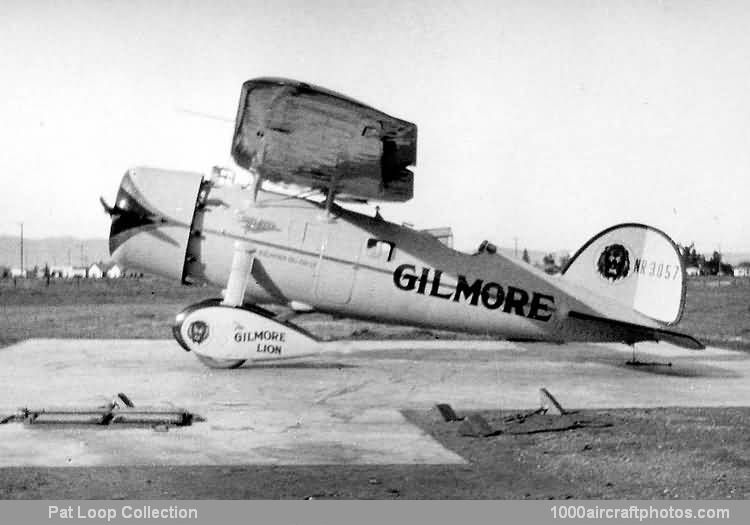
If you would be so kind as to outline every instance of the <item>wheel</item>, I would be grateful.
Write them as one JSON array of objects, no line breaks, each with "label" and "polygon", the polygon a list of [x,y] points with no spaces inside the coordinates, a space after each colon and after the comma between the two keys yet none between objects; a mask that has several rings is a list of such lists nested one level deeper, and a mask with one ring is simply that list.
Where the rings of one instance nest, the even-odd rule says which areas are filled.
[{"label": "wheel", "polygon": [[195,353],[195,356],[205,365],[211,368],[220,369],[233,369],[238,368],[244,364],[245,360],[243,359],[218,359]]}]

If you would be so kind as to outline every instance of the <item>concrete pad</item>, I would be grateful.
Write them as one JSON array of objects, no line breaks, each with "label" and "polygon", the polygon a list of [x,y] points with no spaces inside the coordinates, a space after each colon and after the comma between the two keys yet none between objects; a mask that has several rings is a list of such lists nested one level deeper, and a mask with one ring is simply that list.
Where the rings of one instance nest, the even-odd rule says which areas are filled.
[{"label": "concrete pad", "polygon": [[184,408],[205,418],[205,422],[160,433],[148,428],[25,426],[18,423],[0,424],[0,466],[186,465],[269,464],[406,464],[465,463],[403,417],[398,408],[381,404],[377,406],[329,406],[327,400],[347,394],[337,368],[301,368],[303,374],[272,370],[238,370],[236,375],[206,368],[172,341],[31,340],[0,350],[0,384],[4,386],[0,403],[0,415],[12,414],[22,407],[96,407],[108,403],[119,391],[127,394],[137,407]]},{"label": "concrete pad", "polygon": [[[357,363],[363,382],[369,377],[377,384],[381,381],[386,393],[377,394],[384,401],[400,407],[428,408],[437,403],[450,403],[456,411],[476,409],[534,409],[539,407],[539,388],[546,387],[566,409],[689,406],[743,406],[750,400],[750,354],[717,348],[693,351],[662,343],[640,343],[636,345],[636,356],[640,361],[669,363],[673,366],[629,366],[624,363],[632,357],[632,347],[621,344],[595,344],[571,343],[562,345],[543,343],[518,343],[491,351],[474,352],[475,341],[441,341],[442,349],[421,350],[422,341],[401,341],[401,351],[350,354],[346,363]],[[356,394],[350,392],[346,399],[351,402],[357,397],[362,403],[376,395],[374,390],[365,386]],[[383,380],[374,380],[381,373]]]},{"label": "concrete pad", "polygon": [[206,418],[206,422],[161,433],[148,429],[34,428],[15,423],[0,425],[0,466],[43,465],[139,465],[460,463],[464,461],[405,420],[399,409],[427,409],[438,403],[449,403],[458,411],[477,409],[533,409],[539,406],[539,387],[547,387],[566,409],[675,406],[733,406],[746,404],[750,396],[750,355],[712,348],[702,352],[690,352],[667,345],[639,344],[637,357],[642,361],[671,360],[672,367],[629,367],[624,364],[632,350],[625,345],[549,344],[519,344],[477,341],[348,341],[341,352],[302,360],[251,365],[235,370],[211,370],[170,340],[31,340],[0,350],[0,419],[22,407],[65,406],[95,406],[109,402],[117,392],[125,392],[137,406],[182,407]]}]

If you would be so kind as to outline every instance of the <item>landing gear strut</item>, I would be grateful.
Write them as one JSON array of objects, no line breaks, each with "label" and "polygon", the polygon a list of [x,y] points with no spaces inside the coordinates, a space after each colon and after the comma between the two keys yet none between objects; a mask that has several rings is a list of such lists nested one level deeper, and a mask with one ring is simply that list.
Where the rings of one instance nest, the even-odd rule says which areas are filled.
[{"label": "landing gear strut", "polygon": [[274,360],[319,354],[321,348],[318,339],[300,327],[288,321],[286,316],[278,316],[272,312],[254,305],[243,304],[246,288],[253,272],[254,248],[246,242],[236,242],[232,266],[223,299],[213,299],[189,306],[177,315],[173,329],[174,338],[185,350],[193,352],[203,364],[212,368],[230,369],[240,367],[246,360]]},{"label": "landing gear strut", "polygon": [[626,365],[638,367],[639,366],[649,366],[647,367],[662,366],[671,367],[673,363],[669,362],[641,361],[636,358],[635,346],[634,342],[630,344],[632,351],[632,356],[630,360],[626,361]]}]

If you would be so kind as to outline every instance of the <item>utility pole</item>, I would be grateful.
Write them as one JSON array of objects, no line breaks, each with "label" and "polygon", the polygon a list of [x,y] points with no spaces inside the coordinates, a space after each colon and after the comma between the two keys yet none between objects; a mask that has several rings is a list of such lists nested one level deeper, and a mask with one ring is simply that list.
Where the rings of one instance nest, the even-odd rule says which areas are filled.
[{"label": "utility pole", "polygon": [[20,221],[20,267],[22,274],[25,274],[24,261],[24,232],[23,227],[24,223]]}]

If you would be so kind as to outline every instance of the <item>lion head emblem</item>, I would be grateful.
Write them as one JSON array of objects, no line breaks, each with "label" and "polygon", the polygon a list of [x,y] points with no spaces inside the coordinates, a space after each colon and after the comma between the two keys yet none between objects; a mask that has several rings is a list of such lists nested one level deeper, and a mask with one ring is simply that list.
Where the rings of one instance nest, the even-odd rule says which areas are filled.
[{"label": "lion head emblem", "polygon": [[604,248],[597,262],[597,267],[600,274],[603,278],[611,282],[617,281],[627,276],[630,268],[629,253],[625,246],[621,244],[613,244]]},{"label": "lion head emblem", "polygon": [[197,344],[200,344],[208,338],[209,332],[209,327],[205,322],[201,321],[194,321],[189,325],[187,330],[188,336],[191,340]]}]

